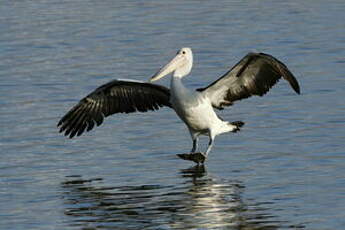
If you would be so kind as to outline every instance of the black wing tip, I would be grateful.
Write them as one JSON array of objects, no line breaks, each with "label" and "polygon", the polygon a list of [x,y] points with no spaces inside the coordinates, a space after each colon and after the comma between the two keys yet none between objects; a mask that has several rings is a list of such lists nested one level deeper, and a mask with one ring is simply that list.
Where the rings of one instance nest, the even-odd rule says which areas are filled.
[{"label": "black wing tip", "polygon": [[283,63],[279,62],[281,65],[283,69],[282,75],[284,79],[288,81],[291,86],[296,93],[299,94],[301,93],[299,84],[296,78],[290,71]]},{"label": "black wing tip", "polygon": [[61,125],[61,127],[58,132],[63,134],[64,136],[69,138],[70,139],[81,136],[84,132],[88,132],[93,129],[94,126],[89,124],[89,123],[83,125],[85,126],[78,127],[72,126],[67,124],[67,126],[63,126],[66,124],[63,122],[61,124],[59,123],[57,127],[59,128]]},{"label": "black wing tip", "polygon": [[295,76],[293,75],[285,64],[275,57],[271,55],[266,53],[260,52],[259,55],[269,58],[277,67],[278,64],[278,68],[281,69],[281,73],[284,78],[288,81],[295,92],[299,95],[301,94],[300,87],[298,82]]},{"label": "black wing tip", "polygon": [[297,84],[293,86],[294,91],[299,95],[301,94],[300,87],[298,83]]},{"label": "black wing tip", "polygon": [[[283,67],[282,65],[277,67],[281,69],[281,72],[280,72],[283,78],[287,81],[288,81],[293,90],[298,94],[300,94],[300,87],[298,82],[296,78],[289,70],[285,65]],[[281,68],[282,66],[282,70]]]}]

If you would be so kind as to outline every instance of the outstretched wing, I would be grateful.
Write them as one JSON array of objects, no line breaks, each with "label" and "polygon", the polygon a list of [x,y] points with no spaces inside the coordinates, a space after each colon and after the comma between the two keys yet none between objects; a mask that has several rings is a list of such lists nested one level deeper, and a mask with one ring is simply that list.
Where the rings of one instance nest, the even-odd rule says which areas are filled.
[{"label": "outstretched wing", "polygon": [[249,53],[243,58],[229,71],[216,81],[204,88],[198,89],[196,90],[206,95],[211,101],[213,107],[221,109],[225,106],[232,105],[234,101],[240,100],[255,95],[262,96],[268,92],[270,88],[278,82],[281,77],[288,81],[296,93],[300,94],[300,88],[296,79],[289,70],[286,65],[274,57],[270,55],[262,53]]},{"label": "outstretched wing", "polygon": [[60,127],[60,132],[64,132],[65,136],[72,138],[76,135],[79,136],[85,131],[90,131],[96,123],[97,126],[101,125],[105,117],[109,116],[116,113],[120,113],[145,112],[149,110],[157,110],[161,107],[165,106],[172,107],[169,101],[170,95],[170,90],[163,86],[136,81],[124,80],[114,80],[101,86],[84,98],[80,100],[78,104],[73,107],[59,122],[57,126]]}]

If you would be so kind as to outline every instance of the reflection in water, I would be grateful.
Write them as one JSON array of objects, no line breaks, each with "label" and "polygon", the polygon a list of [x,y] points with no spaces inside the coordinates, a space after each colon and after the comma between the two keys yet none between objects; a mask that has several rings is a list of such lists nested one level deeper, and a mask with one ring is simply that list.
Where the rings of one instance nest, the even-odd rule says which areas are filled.
[{"label": "reflection in water", "polygon": [[84,180],[79,176],[72,176],[62,183],[65,205],[65,215],[73,217],[68,225],[92,228],[147,229],[277,229],[283,223],[273,220],[274,216],[268,214],[261,204],[251,205],[249,209],[241,198],[245,186],[239,181],[218,181],[207,175],[203,166],[197,166],[181,171],[184,183],[168,186],[148,185],[110,187],[102,187],[102,178]]}]

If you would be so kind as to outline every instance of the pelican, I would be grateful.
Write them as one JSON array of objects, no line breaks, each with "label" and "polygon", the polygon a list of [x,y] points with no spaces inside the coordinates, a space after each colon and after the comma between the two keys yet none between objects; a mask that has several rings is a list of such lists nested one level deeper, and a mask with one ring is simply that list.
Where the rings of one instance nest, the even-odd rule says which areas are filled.
[{"label": "pelican", "polygon": [[[57,125],[64,134],[70,137],[79,136],[85,131],[89,131],[94,128],[95,124],[98,126],[102,124],[104,118],[116,113],[125,113],[153,111],[165,106],[173,109],[179,117],[187,126],[193,143],[190,153],[182,154],[176,154],[183,159],[193,161],[199,164],[205,161],[214,144],[215,137],[220,134],[239,131],[245,122],[240,121],[229,122],[221,119],[216,113],[214,109],[220,110],[231,105],[236,101],[250,97],[254,95],[262,96],[268,92],[272,86],[276,84],[282,76],[287,81],[296,93],[300,95],[300,88],[297,80],[285,65],[273,56],[263,53],[249,53],[245,56],[232,68],[217,80],[205,87],[194,90],[190,90],[183,85],[182,78],[190,74],[193,63],[193,56],[191,48],[181,48],[173,59],[150,78],[149,82],[133,80],[117,79],[100,86],[84,98],[60,119]],[[205,135],[209,137],[208,148],[203,152],[197,152],[199,135]],[[151,83],[158,80],[172,73],[169,89],[163,86]]]}]

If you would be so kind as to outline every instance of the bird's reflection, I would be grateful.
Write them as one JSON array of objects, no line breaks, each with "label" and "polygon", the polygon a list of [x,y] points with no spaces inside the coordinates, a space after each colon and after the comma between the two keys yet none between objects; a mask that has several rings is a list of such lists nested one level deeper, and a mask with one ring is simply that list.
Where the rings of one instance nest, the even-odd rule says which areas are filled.
[{"label": "bird's reflection", "polygon": [[62,183],[63,195],[65,206],[65,214],[70,217],[70,225],[90,228],[121,229],[262,229],[278,229],[282,222],[274,221],[275,216],[269,215],[269,211],[259,204],[247,206],[243,201],[241,197],[245,187],[240,181],[223,181],[215,179],[208,175],[204,166],[197,166],[180,171],[182,182],[175,185],[149,185],[104,187],[102,178],[84,179],[80,176],[69,177]]},{"label": "bird's reflection", "polygon": [[190,177],[192,186],[190,186],[187,192],[190,197],[190,202],[186,210],[186,214],[190,217],[187,223],[178,223],[174,226],[181,229],[186,225],[191,228],[204,229],[216,228],[217,229],[231,229],[238,225],[239,222],[237,214],[242,212],[244,208],[239,195],[242,193],[243,187],[240,182],[233,181],[230,183],[221,183],[217,182],[211,177],[207,176],[204,166],[196,166],[185,170],[181,170],[182,177]]}]

